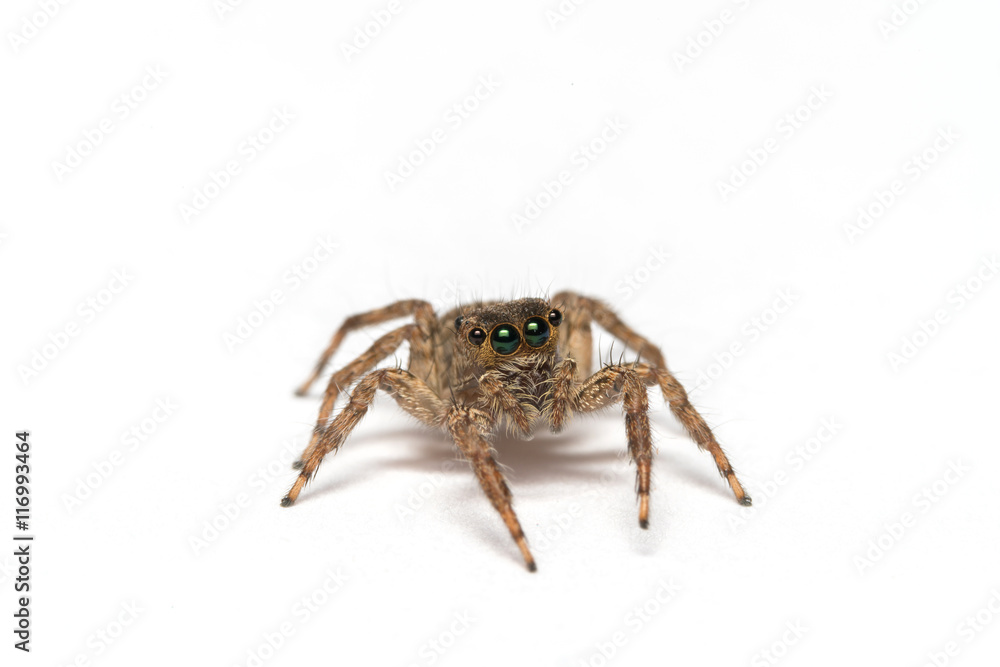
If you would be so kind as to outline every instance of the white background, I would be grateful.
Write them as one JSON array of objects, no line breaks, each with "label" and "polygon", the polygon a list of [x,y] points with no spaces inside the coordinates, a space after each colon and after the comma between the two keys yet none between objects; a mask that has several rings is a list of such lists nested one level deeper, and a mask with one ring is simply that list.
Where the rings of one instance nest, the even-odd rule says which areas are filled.
[{"label": "white background", "polygon": [[[556,23],[549,3],[406,2],[358,53],[343,50],[387,3],[247,2],[221,15],[213,2],[57,4],[15,0],[3,8],[0,269],[2,313],[3,540],[13,536],[14,431],[32,430],[32,654],[12,649],[13,548],[2,548],[3,652],[21,664],[383,664],[784,664],[985,664],[1000,651],[1000,497],[997,490],[997,259],[998,6],[972,0],[917,5],[888,2],[585,3]],[[686,437],[658,395],[651,400],[656,443],[651,528],[640,530],[620,411],[577,421],[564,435],[496,444],[540,570],[530,575],[502,523],[444,436],[418,428],[384,397],[291,509],[278,507],[321,400],[292,395],[342,319],[402,298],[425,298],[444,308],[466,299],[552,293],[564,288],[598,296],[663,349],[757,501],[742,511],[705,455]],[[445,138],[400,185],[386,180],[438,127]],[[384,329],[355,334],[334,361],[339,367]],[[554,199],[538,196],[563,170],[568,183]],[[230,160],[240,169],[222,189],[212,181]],[[597,139],[609,121],[623,128],[607,144]],[[449,110],[462,103],[475,107],[459,124]],[[276,110],[294,118],[267,134]],[[250,151],[250,135],[270,142]],[[579,157],[593,140],[595,160]],[[874,214],[857,227],[859,208]]]}]

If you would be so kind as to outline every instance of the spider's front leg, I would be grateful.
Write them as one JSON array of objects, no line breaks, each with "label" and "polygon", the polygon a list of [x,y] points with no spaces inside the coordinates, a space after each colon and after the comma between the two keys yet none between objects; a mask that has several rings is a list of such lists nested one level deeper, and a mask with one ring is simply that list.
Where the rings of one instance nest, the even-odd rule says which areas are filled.
[{"label": "spider's front leg", "polygon": [[454,441],[466,459],[470,462],[483,490],[494,507],[500,514],[521,552],[528,570],[532,572],[536,571],[536,565],[521,527],[512,506],[512,495],[495,459],[490,445],[483,436],[482,432],[489,424],[491,420],[484,412],[464,407],[454,407],[448,414],[446,426]]},{"label": "spider's front leg", "polygon": [[507,416],[513,427],[523,435],[527,436],[531,431],[534,420],[537,415],[537,410],[527,402],[518,398],[508,387],[501,376],[494,372],[487,372],[478,379],[478,387],[484,398],[486,403],[485,407],[488,414]]},{"label": "spider's front leg", "polygon": [[573,411],[592,412],[603,408],[619,400],[623,403],[629,454],[637,469],[637,481],[636,486],[639,499],[639,523],[642,528],[648,527],[652,450],[651,433],[648,414],[649,406],[645,382],[635,370],[627,366],[617,365],[605,366],[578,384],[575,379],[576,362],[571,358],[566,358],[557,366],[551,391],[552,399],[548,407],[548,413],[551,429],[556,432],[561,429]]}]

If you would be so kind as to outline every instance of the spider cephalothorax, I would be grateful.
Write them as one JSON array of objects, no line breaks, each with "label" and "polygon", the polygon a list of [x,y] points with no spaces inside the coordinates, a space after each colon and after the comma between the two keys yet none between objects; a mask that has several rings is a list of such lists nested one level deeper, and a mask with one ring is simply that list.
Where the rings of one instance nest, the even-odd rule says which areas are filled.
[{"label": "spider cephalothorax", "polygon": [[[368,351],[331,376],[312,440],[295,466],[302,470],[281,505],[292,505],[325,456],[339,447],[364,415],[379,388],[391,394],[403,409],[425,424],[444,430],[471,464],[486,495],[500,513],[520,549],[530,571],[536,565],[512,507],[512,496],[495,458],[489,439],[504,426],[518,435],[529,436],[537,425],[545,422],[554,433],[561,429],[574,412],[593,412],[619,402],[624,406],[628,452],[636,465],[640,527],[648,527],[652,446],[648,415],[647,385],[658,385],[672,411],[698,445],[710,452],[741,505],[751,503],[709,427],[690,403],[684,389],[667,368],[660,350],[626,325],[602,302],[567,291],[548,300],[532,298],[463,306],[437,317],[427,301],[409,300],[348,318],[336,333],[310,377],[297,392],[305,395],[349,331],[410,315],[415,320],[378,338]],[[642,362],[606,365],[592,373],[592,321],[636,351]],[[406,341],[411,347],[409,368],[372,369]],[[348,402],[334,418],[333,411],[340,390],[354,385]]]}]

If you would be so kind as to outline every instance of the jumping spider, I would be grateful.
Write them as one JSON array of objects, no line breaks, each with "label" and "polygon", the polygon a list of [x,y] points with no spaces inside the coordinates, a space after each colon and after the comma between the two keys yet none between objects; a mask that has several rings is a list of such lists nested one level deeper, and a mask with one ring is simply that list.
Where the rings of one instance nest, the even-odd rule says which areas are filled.
[{"label": "jumping spider", "polygon": [[[411,315],[415,320],[382,336],[364,353],[330,378],[311,441],[294,467],[302,471],[280,504],[291,507],[326,455],[338,449],[366,413],[379,388],[389,393],[406,412],[425,424],[444,430],[471,464],[483,490],[505,522],[531,572],[537,569],[512,505],[512,496],[496,460],[489,438],[504,426],[525,437],[542,421],[554,432],[560,431],[574,412],[592,412],[622,401],[629,454],[636,466],[640,527],[648,528],[652,446],[648,414],[647,385],[658,385],[671,410],[700,448],[709,452],[741,505],[752,504],[709,427],[688,400],[686,391],[668,370],[660,349],[622,322],[612,310],[598,300],[564,291],[549,300],[530,298],[462,306],[437,317],[428,301],[407,300],[349,318],[339,327],[311,375],[296,392],[304,396],[350,331]],[[605,365],[592,374],[592,321],[636,352],[644,362]],[[409,369],[393,368],[372,369],[405,342],[410,343]],[[356,382],[345,407],[335,416],[331,416],[339,393]]]}]

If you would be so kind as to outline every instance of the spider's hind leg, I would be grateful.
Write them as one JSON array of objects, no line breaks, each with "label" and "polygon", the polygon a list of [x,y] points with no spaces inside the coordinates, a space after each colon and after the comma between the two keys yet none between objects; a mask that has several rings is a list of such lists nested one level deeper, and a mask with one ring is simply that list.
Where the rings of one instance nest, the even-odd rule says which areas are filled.
[{"label": "spider's hind leg", "polygon": [[356,323],[364,319],[366,325],[394,318],[413,310],[416,322],[395,329],[377,339],[368,350],[332,375],[325,391],[313,435],[303,454],[293,465],[293,469],[301,469],[304,461],[315,451],[319,439],[329,420],[341,390],[346,388],[399,348],[406,341],[410,346],[410,357],[409,370],[415,375],[428,383],[435,392],[441,391],[438,375],[438,363],[435,355],[436,321],[433,310],[425,301],[406,301],[397,303],[380,310],[349,318],[337,333],[330,347],[321,359],[314,374],[303,386],[305,390],[323,369],[329,357],[339,344],[345,330],[362,325]]},{"label": "spider's hind leg", "polygon": [[372,370],[377,364],[395,351],[403,342],[411,339],[416,325],[410,324],[396,329],[378,338],[369,349],[349,364],[334,374],[329,381],[310,441],[300,457],[293,465],[293,469],[301,469],[319,445],[320,438],[327,426],[341,389],[348,387],[363,374]]},{"label": "spider's hind leg", "polygon": [[301,472],[286,496],[281,501],[282,507],[292,506],[305,485],[314,474],[325,456],[339,448],[364,416],[375,397],[377,390],[381,389],[390,394],[403,409],[423,423],[432,426],[439,426],[448,407],[427,384],[409,372],[401,369],[389,368],[370,372],[355,386],[345,407],[318,436],[302,457]]},{"label": "spider's hind leg", "polygon": [[340,346],[347,334],[358,329],[383,323],[398,318],[414,315],[417,323],[426,325],[428,319],[433,321],[434,317],[433,309],[428,302],[420,300],[401,300],[379,309],[357,314],[347,318],[335,333],[327,347],[316,364],[312,373],[296,391],[296,395],[303,396],[307,393],[311,386],[322,373],[331,358]]}]

